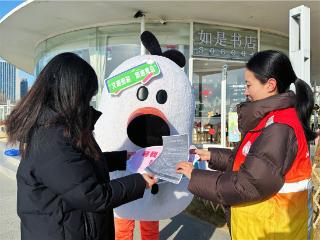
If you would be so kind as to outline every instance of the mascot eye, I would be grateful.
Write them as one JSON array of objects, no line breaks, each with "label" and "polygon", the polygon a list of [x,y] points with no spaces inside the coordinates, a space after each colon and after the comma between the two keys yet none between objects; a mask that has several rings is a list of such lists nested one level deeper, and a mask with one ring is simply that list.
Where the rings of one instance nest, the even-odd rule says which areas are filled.
[{"label": "mascot eye", "polygon": [[160,90],[157,92],[156,99],[159,104],[164,104],[167,100],[167,92],[164,90]]},{"label": "mascot eye", "polygon": [[148,89],[144,86],[142,86],[138,88],[137,93],[137,98],[141,101],[143,101],[147,99],[148,95]]}]

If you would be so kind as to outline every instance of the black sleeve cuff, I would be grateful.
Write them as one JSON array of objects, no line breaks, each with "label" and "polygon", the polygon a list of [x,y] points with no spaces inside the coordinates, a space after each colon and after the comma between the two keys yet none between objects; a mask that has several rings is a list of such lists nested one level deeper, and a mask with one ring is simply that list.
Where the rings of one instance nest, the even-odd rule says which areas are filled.
[{"label": "black sleeve cuff", "polygon": [[126,170],[127,151],[115,151],[111,152],[103,152],[103,156],[107,164],[108,168],[108,169],[110,172],[118,170]]}]

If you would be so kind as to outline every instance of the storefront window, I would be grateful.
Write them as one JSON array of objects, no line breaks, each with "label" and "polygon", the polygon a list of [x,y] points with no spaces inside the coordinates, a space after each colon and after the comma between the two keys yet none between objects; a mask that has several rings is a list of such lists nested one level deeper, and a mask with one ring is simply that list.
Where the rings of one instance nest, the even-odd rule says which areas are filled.
[{"label": "storefront window", "polygon": [[[193,85],[196,102],[195,103],[195,119],[193,131],[193,143],[197,145],[219,145],[228,147],[232,147],[241,139],[237,128],[236,113],[236,105],[245,100],[244,91],[245,87],[244,74],[244,63],[238,62],[228,62],[205,59],[197,59],[193,61]],[[223,92],[225,88],[225,102],[222,98]],[[222,109],[226,116],[221,115]],[[225,78],[225,82],[221,80]]]},{"label": "storefront window", "polygon": [[130,24],[128,25],[124,25],[110,26],[102,27],[98,28],[99,47],[99,51],[104,57],[104,64],[100,64],[100,68],[102,78],[105,79],[111,74],[113,70],[126,60],[135,56],[140,55],[140,24]]},{"label": "storefront window", "polygon": [[189,48],[190,24],[186,23],[178,23],[168,22],[164,24],[156,23],[146,23],[145,29],[153,33],[157,38],[160,44],[161,48],[163,52],[169,49],[175,49],[183,53],[186,59],[186,64],[184,70],[188,76],[189,70],[189,61],[188,63],[189,55]]},{"label": "storefront window", "polygon": [[212,61],[198,60],[194,60],[193,83],[194,92],[195,96],[195,118],[193,132],[193,144],[219,144],[221,140],[221,67],[216,62]]},{"label": "storefront window", "polygon": [[85,60],[90,63],[90,56],[89,49],[93,47],[96,41],[96,28],[87,29],[76,31],[71,32],[63,34],[50,38],[43,42],[39,44],[36,50],[37,54],[37,58],[36,75],[38,75],[45,65],[55,56],[63,52],[73,52],[77,54]]},{"label": "storefront window", "polygon": [[99,82],[99,90],[97,95],[93,100],[92,105],[96,106],[99,102],[102,90],[104,86],[104,81],[117,66],[127,59],[140,54],[140,42],[139,38],[140,30],[140,24],[131,24],[94,28],[81,30],[59,35],[49,39],[38,45],[37,52],[38,59],[36,69],[36,75],[39,74],[43,67],[56,55],[63,52],[72,52],[77,54],[89,63],[94,69],[97,75]]},{"label": "storefront window", "polygon": [[243,66],[244,64],[235,63],[230,66],[231,70],[228,70],[227,74],[226,99],[226,114],[227,112],[226,121],[226,147],[234,147],[236,143],[240,141],[240,132],[238,131],[238,127],[236,107],[240,102],[245,102],[246,98],[244,94],[245,88],[244,72],[245,68]]},{"label": "storefront window", "polygon": [[140,24],[135,24],[117,25],[111,26],[99,27],[97,30],[97,41],[96,48],[92,52],[92,60],[90,64],[93,66],[98,76],[99,84],[99,90],[96,96],[97,105],[99,105],[100,98],[104,87],[104,81],[112,72],[117,67],[123,62],[128,59],[135,56],[140,55],[140,41],[139,37],[140,31]]}]

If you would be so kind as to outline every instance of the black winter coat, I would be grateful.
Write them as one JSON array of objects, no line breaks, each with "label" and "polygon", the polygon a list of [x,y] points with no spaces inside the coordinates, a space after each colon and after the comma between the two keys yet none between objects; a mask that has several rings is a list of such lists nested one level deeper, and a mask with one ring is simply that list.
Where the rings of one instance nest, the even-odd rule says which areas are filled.
[{"label": "black winter coat", "polygon": [[118,169],[125,168],[126,152],[119,152],[103,153],[102,160],[98,161],[87,158],[80,152],[75,150],[68,139],[63,136],[63,126],[53,126],[49,127],[39,126],[33,134],[26,158],[21,160],[17,173],[18,194],[17,199],[17,211],[21,221],[21,240],[102,240],[114,239],[114,231],[113,208],[126,203],[143,197],[146,184],[144,179],[139,173],[110,181],[108,172]]}]

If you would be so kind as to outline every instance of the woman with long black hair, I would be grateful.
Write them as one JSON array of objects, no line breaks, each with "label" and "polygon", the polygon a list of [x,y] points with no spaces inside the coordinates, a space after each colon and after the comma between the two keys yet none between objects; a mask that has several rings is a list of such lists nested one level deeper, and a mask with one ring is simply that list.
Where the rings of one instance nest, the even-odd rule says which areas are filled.
[{"label": "woman with long black hair", "polygon": [[92,67],[85,61],[73,53],[63,53],[54,57],[41,72],[29,92],[17,105],[8,118],[6,124],[9,143],[19,142],[22,158],[17,173],[18,195],[17,211],[21,221],[21,238],[25,240],[49,240],[114,239],[113,208],[125,203],[141,198],[146,188],[150,188],[155,182],[154,178],[146,174],[135,174],[110,181],[108,172],[126,167],[127,151],[102,153],[95,140],[92,132],[94,123],[101,114],[90,107],[90,101],[97,91],[98,83],[96,75]]},{"label": "woman with long black hair", "polygon": [[[310,128],[309,123],[314,103],[312,89],[303,81],[298,79],[287,56],[279,51],[268,50],[256,53],[247,63],[245,73],[246,87],[245,94],[249,101],[238,105],[238,115],[239,129],[242,134],[242,139],[239,145],[232,151],[228,149],[222,149],[196,150],[201,159],[209,162],[209,167],[218,171],[213,171],[193,169],[192,163],[182,162],[177,165],[177,172],[185,174],[190,179],[189,190],[193,193],[204,198],[230,207],[231,213],[227,219],[231,228],[232,239],[275,239],[279,240],[312,239],[312,206],[311,163],[307,142],[314,139],[316,135]],[[288,89],[292,83],[296,86],[296,95]]]}]

